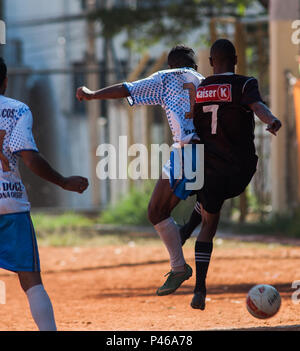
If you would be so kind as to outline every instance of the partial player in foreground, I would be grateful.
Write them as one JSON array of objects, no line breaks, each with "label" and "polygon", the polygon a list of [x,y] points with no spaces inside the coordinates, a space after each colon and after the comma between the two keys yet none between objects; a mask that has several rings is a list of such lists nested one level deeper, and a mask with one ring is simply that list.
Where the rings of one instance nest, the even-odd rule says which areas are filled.
[{"label": "partial player in foreground", "polygon": [[[200,143],[196,134],[193,122],[193,108],[195,100],[196,89],[204,78],[197,70],[197,66],[194,51],[186,46],[176,46],[169,52],[168,59],[169,69],[157,72],[147,78],[138,81],[122,83],[95,91],[91,91],[85,87],[77,88],[77,98],[80,100],[128,98],[130,105],[160,105],[164,108],[173,136],[174,144],[180,149],[186,144]],[[148,207],[148,217],[167,248],[170,256],[171,270],[166,281],[157,291],[158,296],[171,294],[186,280],[192,275],[192,268],[185,261],[182,249],[179,228],[171,216],[172,211],[182,199],[186,199],[192,192],[185,187],[187,180],[184,175],[180,180],[174,178],[174,161],[175,157],[171,157],[169,162],[163,168],[164,175],[157,182]],[[184,153],[182,151],[181,155],[183,164]]]},{"label": "partial player in foreground", "polygon": [[20,283],[28,299],[32,316],[39,329],[43,331],[56,331],[56,324],[51,301],[43,285],[41,277],[38,247],[34,230],[30,215],[30,207],[25,188],[20,177],[18,166],[19,159],[23,160],[24,164],[34,173],[44,179],[59,186],[66,190],[82,193],[88,188],[88,179],[78,176],[64,177],[53,169],[49,164],[39,153],[32,134],[32,115],[28,106],[21,102],[4,96],[8,81],[6,64],[0,57],[0,179],[0,268],[18,273]]},{"label": "partial player in foreground", "polygon": [[[194,113],[194,122],[197,133],[204,146],[204,185],[197,195],[197,201],[200,205],[202,219],[202,226],[195,245],[196,283],[191,306],[196,309],[205,309],[206,286],[205,282],[213,247],[213,241],[217,228],[221,209],[225,200],[239,195],[244,192],[256,171],[258,156],[257,158],[254,141],[254,113],[261,121],[267,125],[267,130],[275,135],[281,127],[281,123],[271,112],[263,102],[258,87],[258,83],[255,78],[235,74],[235,66],[237,62],[236,52],[232,43],[225,39],[219,39],[212,45],[210,53],[210,63],[213,68],[213,74],[205,79],[198,88]],[[197,213],[194,209],[191,221],[194,222],[185,226],[181,232],[182,244],[191,235],[193,227],[197,221]],[[200,224],[201,219],[199,215],[198,221]],[[189,230],[184,231],[189,226]]]}]

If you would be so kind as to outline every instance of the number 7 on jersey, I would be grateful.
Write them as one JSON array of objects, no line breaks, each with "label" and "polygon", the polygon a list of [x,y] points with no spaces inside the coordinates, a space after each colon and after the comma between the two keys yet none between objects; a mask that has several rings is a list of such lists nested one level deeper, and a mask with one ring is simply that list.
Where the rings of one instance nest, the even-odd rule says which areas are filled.
[{"label": "number 7 on jersey", "polygon": [[219,107],[219,105],[206,105],[208,106],[203,106],[203,112],[206,113],[211,112],[212,114],[211,131],[212,134],[217,134],[217,115]]}]

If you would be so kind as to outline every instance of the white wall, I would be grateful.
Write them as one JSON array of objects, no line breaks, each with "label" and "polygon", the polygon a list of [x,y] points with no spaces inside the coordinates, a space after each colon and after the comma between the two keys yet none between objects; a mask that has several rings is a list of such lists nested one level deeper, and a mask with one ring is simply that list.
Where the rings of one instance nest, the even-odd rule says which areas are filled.
[{"label": "white wall", "polygon": [[[10,0],[5,2],[5,11],[7,27],[7,41],[14,39],[21,39],[23,46],[23,64],[35,70],[42,69],[55,69],[70,68],[71,63],[83,59],[85,48],[85,28],[84,21],[33,26],[21,26],[21,22],[78,13],[80,12],[80,1],[76,0],[49,0],[26,0],[26,6],[24,0]],[[52,110],[51,123],[53,127],[50,148],[54,149],[52,162],[53,166],[65,175],[79,174],[85,176],[89,176],[89,160],[85,156],[88,152],[88,139],[86,121],[84,117],[79,118],[72,115],[72,99],[75,93],[73,90],[72,79],[71,75],[61,75],[53,74],[46,76],[33,76],[30,80],[30,86],[47,80],[47,87],[51,95],[45,97],[45,107],[51,98]],[[88,208],[90,204],[90,195],[89,191],[79,198],[77,194],[68,193],[59,189],[59,205],[65,207],[81,207]],[[40,116],[34,115],[35,124],[45,123]]]}]

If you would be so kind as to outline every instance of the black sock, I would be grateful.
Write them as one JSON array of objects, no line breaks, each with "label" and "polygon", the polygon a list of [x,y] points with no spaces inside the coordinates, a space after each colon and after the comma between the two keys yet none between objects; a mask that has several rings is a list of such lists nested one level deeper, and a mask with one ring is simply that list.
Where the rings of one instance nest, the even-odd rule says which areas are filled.
[{"label": "black sock", "polygon": [[186,236],[186,237],[190,237],[193,232],[200,223],[201,223],[202,219],[201,213],[200,206],[199,202],[196,202],[194,209],[189,220],[184,226],[184,232]]},{"label": "black sock", "polygon": [[194,292],[202,292],[205,296],[206,294],[206,286],[205,282],[210,260],[213,247],[213,243],[211,242],[206,242],[196,241],[195,246],[195,254],[196,276],[196,283],[195,287]]}]

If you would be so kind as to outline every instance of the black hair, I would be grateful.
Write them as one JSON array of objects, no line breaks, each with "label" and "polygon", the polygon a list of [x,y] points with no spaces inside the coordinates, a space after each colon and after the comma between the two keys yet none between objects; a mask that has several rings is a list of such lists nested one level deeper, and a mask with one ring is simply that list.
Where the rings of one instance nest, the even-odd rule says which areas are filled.
[{"label": "black hair", "polygon": [[234,46],[231,41],[230,41],[226,39],[219,39],[215,41],[210,50],[210,55],[211,57],[219,62],[223,61],[231,62],[235,60],[236,55],[236,51]]},{"label": "black hair", "polygon": [[188,67],[196,68],[197,66],[196,62],[195,53],[193,49],[184,45],[177,45],[171,49],[168,55],[168,65],[175,68]]},{"label": "black hair", "polygon": [[3,58],[1,56],[0,58],[0,86],[2,85],[7,76],[7,67],[5,62]]}]

